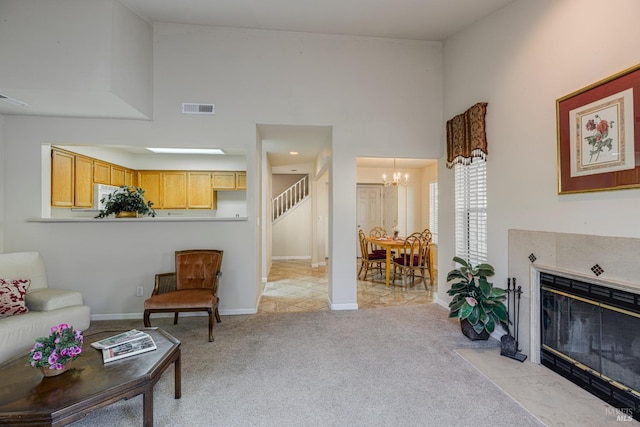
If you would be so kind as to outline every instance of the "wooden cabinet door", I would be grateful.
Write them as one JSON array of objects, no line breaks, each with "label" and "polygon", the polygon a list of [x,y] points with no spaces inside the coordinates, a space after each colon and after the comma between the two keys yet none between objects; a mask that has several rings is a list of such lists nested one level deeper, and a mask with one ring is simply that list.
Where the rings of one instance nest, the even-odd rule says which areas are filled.
[{"label": "wooden cabinet door", "polygon": [[212,173],[212,186],[214,190],[236,190],[236,176],[235,172],[225,172],[217,171]]},{"label": "wooden cabinet door", "polygon": [[236,172],[236,189],[241,190],[246,190],[247,186],[246,185],[246,172]]},{"label": "wooden cabinet door", "polygon": [[125,186],[125,171],[124,167],[119,166],[115,165],[110,165],[110,184],[117,186]]},{"label": "wooden cabinet door", "polygon": [[188,190],[187,207],[190,209],[213,209],[213,195],[214,191],[211,186],[211,172],[187,172],[187,192]]},{"label": "wooden cabinet door", "polygon": [[97,160],[94,160],[94,175],[93,179],[95,183],[104,184],[111,184],[110,175],[110,164],[108,163]]},{"label": "wooden cabinet door", "polygon": [[136,186],[135,179],[135,174],[133,170],[129,169],[125,169],[124,171],[125,181],[124,185],[129,186]]},{"label": "wooden cabinet door", "polygon": [[144,197],[146,202],[151,201],[154,209],[163,209],[161,194],[161,177],[162,173],[159,171],[138,171],[138,186],[144,190]]},{"label": "wooden cabinet door", "polygon": [[51,206],[60,207],[72,207],[74,203],[74,160],[75,156],[66,152],[52,149],[51,154]]},{"label": "wooden cabinet door", "polygon": [[84,208],[89,208],[93,207],[93,159],[76,155],[75,158],[75,171],[74,202],[74,206]]},{"label": "wooden cabinet door", "polygon": [[175,171],[167,172],[162,172],[162,203],[163,209],[187,209],[187,176],[186,172]]}]

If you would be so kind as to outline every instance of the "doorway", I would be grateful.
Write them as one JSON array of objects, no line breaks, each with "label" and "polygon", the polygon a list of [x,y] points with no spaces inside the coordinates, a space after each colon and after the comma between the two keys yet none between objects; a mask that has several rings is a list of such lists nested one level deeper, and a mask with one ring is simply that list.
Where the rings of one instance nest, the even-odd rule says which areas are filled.
[{"label": "doorway", "polygon": [[[357,201],[356,213],[357,215],[357,231],[362,230],[367,236],[373,227],[383,225],[384,216],[383,211],[383,186],[372,184],[358,184],[356,197]],[[361,257],[361,250],[359,244],[357,247],[357,257]]]}]

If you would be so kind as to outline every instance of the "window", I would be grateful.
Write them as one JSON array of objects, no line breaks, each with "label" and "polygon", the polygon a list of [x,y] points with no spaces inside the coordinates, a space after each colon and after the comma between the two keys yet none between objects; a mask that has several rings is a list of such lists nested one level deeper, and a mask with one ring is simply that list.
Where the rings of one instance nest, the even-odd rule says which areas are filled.
[{"label": "window", "polygon": [[474,265],[487,261],[487,204],[486,161],[476,158],[470,165],[455,164],[455,224],[456,256],[464,259]]},{"label": "window", "polygon": [[432,242],[437,245],[438,241],[438,182],[433,182],[429,184],[429,228],[432,234]]}]

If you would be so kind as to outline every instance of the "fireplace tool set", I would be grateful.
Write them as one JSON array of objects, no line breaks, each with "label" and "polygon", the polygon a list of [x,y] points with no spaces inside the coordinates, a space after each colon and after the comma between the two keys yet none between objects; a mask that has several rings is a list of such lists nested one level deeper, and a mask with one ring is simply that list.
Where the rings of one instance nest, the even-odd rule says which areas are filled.
[{"label": "fireplace tool set", "polygon": [[[507,295],[507,311],[508,323],[513,324],[513,335],[511,335],[510,327],[506,334],[501,337],[501,355],[523,362],[526,360],[527,356],[521,353],[520,352],[518,338],[519,325],[520,303],[522,291],[521,286],[516,286],[516,278],[508,278],[506,291]],[[511,314],[513,317],[513,322],[511,322]]]}]

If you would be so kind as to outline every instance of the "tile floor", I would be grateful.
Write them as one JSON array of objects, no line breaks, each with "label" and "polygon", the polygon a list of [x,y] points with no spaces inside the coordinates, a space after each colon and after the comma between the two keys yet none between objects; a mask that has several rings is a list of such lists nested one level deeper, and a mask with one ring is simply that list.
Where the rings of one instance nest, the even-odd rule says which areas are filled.
[{"label": "tile floor", "polygon": [[[274,260],[258,309],[260,313],[319,311],[329,310],[328,299],[328,289],[327,266],[312,268],[309,260]],[[384,278],[370,273],[366,281],[358,280],[357,289],[357,302],[360,309],[389,306],[425,304],[433,301],[434,290],[427,291],[421,282],[412,288],[404,289],[400,284],[385,286]]]}]

